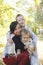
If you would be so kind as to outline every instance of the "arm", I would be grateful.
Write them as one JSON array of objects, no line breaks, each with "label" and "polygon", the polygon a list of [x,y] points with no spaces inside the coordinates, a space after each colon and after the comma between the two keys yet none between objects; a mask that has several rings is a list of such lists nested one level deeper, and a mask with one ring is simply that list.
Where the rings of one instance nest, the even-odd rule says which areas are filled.
[{"label": "arm", "polygon": [[10,35],[10,31],[8,31],[6,36],[7,38],[7,43],[13,43],[12,37],[15,35],[11,34]]},{"label": "arm", "polygon": [[2,58],[4,58],[8,52],[8,49],[7,44],[2,54]]},{"label": "arm", "polygon": [[14,54],[17,55],[15,49],[15,43],[13,43]]},{"label": "arm", "polygon": [[[5,57],[8,52],[8,45],[9,44],[6,44],[5,48],[2,54],[2,58]],[[10,41],[9,40],[9,31],[7,34],[7,43]]]},{"label": "arm", "polygon": [[35,46],[36,48],[35,44],[33,44],[31,37],[28,43],[28,47],[27,51],[31,54],[35,51]]},{"label": "arm", "polygon": [[25,26],[25,28],[29,31],[34,44],[36,44],[37,40],[37,38],[33,31],[28,27],[30,26]]}]

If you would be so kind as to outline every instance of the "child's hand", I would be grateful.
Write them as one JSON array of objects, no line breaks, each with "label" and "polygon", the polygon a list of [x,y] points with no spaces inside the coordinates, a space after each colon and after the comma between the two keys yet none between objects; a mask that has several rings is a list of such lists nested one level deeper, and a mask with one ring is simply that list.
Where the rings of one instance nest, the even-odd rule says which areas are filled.
[{"label": "child's hand", "polygon": [[35,51],[35,49],[36,48],[32,47],[30,49],[31,52]]},{"label": "child's hand", "polygon": [[31,57],[32,53],[32,49],[31,51],[29,47],[27,50]]},{"label": "child's hand", "polygon": [[30,55],[33,53],[34,53],[34,47],[31,47],[26,50],[28,51]]},{"label": "child's hand", "polygon": [[23,49],[28,49],[29,46],[27,45],[23,47],[25,48]]}]

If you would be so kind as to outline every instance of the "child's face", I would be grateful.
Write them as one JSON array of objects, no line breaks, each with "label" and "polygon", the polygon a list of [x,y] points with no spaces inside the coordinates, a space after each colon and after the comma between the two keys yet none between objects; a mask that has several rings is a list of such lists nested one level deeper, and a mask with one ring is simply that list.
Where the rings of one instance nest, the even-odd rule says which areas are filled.
[{"label": "child's face", "polygon": [[18,16],[17,19],[18,23],[22,26],[25,26],[25,20],[23,16],[21,15],[22,16]]},{"label": "child's face", "polygon": [[23,34],[22,37],[22,42],[24,42],[24,43],[29,41],[30,39],[30,38],[29,34]]},{"label": "child's face", "polygon": [[18,23],[14,31],[15,36],[16,35],[20,35],[21,31],[21,28],[19,24]]}]

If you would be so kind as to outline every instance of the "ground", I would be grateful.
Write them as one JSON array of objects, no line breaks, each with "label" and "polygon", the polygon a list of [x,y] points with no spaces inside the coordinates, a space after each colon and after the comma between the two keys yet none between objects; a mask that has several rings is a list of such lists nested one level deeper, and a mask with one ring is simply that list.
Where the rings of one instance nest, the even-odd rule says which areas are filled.
[{"label": "ground", "polygon": [[38,56],[39,59],[42,64],[43,65],[43,40],[39,40],[38,39],[37,44]]}]

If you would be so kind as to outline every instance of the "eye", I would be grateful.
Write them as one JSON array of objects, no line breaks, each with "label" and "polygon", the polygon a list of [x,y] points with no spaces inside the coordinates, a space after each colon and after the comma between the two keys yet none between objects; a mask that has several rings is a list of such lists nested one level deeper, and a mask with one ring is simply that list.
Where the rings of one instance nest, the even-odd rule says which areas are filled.
[{"label": "eye", "polygon": [[28,37],[27,38],[28,40]]},{"label": "eye", "polygon": [[17,28],[20,29],[20,27]]},{"label": "eye", "polygon": [[25,40],[25,37],[24,38]]},{"label": "eye", "polygon": [[18,21],[20,21],[19,19]]},{"label": "eye", "polygon": [[16,28],[15,30],[17,30]]}]

